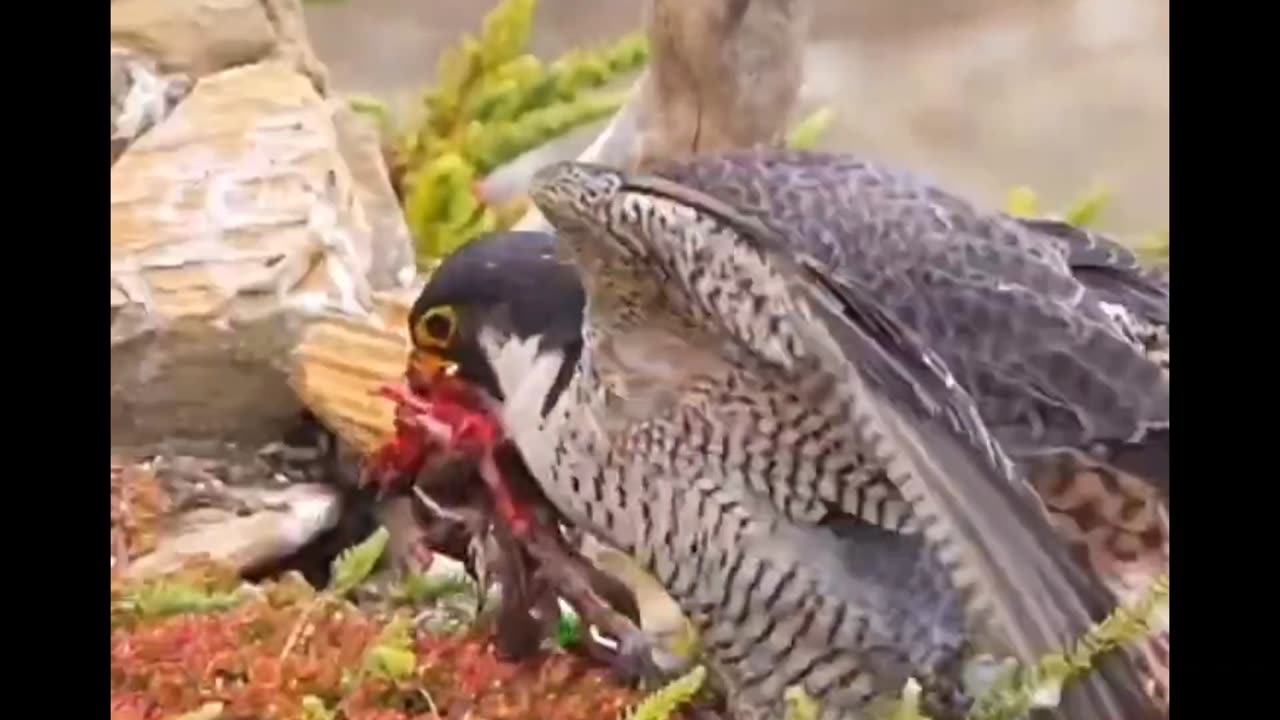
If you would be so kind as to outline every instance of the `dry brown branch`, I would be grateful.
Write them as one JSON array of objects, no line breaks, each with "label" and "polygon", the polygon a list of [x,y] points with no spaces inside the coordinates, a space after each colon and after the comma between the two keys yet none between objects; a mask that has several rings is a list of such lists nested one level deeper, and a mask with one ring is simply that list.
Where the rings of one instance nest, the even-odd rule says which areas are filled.
[{"label": "dry brown branch", "polygon": [[[633,87],[628,101],[579,159],[628,168],[642,167],[657,159],[776,143],[781,137],[797,103],[803,79],[803,51],[811,14],[810,0],[653,0],[645,5],[645,25],[651,48],[650,65]],[[518,229],[545,229],[545,222],[533,208],[517,224]]]}]

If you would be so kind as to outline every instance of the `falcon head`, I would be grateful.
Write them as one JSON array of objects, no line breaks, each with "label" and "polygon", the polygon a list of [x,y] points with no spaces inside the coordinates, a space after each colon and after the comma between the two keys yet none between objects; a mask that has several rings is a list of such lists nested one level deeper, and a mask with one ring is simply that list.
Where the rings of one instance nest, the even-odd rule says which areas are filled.
[{"label": "falcon head", "polygon": [[409,313],[408,322],[412,346],[410,363],[414,371],[427,379],[448,373],[489,395],[497,404],[505,401],[539,357],[552,356],[559,361],[547,364],[556,375],[549,380],[548,404],[569,380],[581,346],[580,331],[584,301],[582,287],[573,268],[555,258],[556,237],[539,232],[500,232],[478,237],[449,256],[433,273]]}]

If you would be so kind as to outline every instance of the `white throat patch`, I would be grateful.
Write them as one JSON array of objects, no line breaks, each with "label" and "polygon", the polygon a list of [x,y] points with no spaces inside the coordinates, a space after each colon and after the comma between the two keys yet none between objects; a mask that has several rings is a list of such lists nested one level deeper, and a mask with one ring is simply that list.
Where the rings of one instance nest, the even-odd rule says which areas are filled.
[{"label": "white throat patch", "polygon": [[540,335],[521,338],[515,335],[506,335],[486,326],[479,334],[479,342],[493,368],[505,401],[503,405],[503,423],[507,431],[523,449],[521,437],[537,431],[541,422],[542,407],[564,362],[564,354],[557,350],[539,351]]}]

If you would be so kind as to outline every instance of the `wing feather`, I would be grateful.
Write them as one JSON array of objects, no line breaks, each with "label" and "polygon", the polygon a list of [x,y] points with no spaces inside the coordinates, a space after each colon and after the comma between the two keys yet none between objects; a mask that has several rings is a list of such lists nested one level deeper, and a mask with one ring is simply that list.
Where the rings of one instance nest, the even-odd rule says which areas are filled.
[{"label": "wing feather", "polygon": [[1029,229],[1055,238],[1064,243],[1068,262],[1075,276],[1087,285],[1106,296],[1109,301],[1119,304],[1153,324],[1163,326],[1169,325],[1169,279],[1164,273],[1142,266],[1136,254],[1119,243],[1103,235],[1055,219],[1030,219],[1016,218],[1017,222]]},{"label": "wing feather", "polygon": [[[1019,656],[1026,662],[1057,650],[1082,635],[1115,604],[1114,596],[1070,559],[1035,492],[1015,471],[984,425],[972,399],[955,380],[939,357],[854,281],[831,274],[821,262],[796,254],[763,224],[715,198],[676,183],[652,176],[629,176],[623,189],[669,202],[671,209],[697,208],[699,218],[715,218],[722,230],[685,226],[677,233],[648,233],[645,239],[679,237],[685,246],[649,248],[667,263],[697,262],[709,271],[728,275],[745,292],[770,292],[759,306],[772,320],[770,334],[754,333],[725,305],[703,308],[704,316],[762,360],[775,363],[789,350],[816,358],[819,369],[847,389],[857,415],[882,442],[883,458],[909,501],[927,522],[926,536],[956,562],[955,577],[995,611]],[[1123,656],[1064,695],[1064,708],[1075,717],[1147,717],[1152,711],[1135,668]],[[685,296],[696,299],[700,291],[688,283],[693,274],[673,266],[670,278],[686,283]],[[724,304],[745,299],[728,297]]]},{"label": "wing feather", "polygon": [[1102,234],[1051,219],[1023,219],[984,210],[914,174],[875,165],[845,154],[790,151],[751,151],[676,159],[654,166],[657,175],[727,203],[772,230],[791,252],[804,253],[833,276],[860,283],[936,350],[979,403],[982,414],[1006,450],[1016,457],[1105,448],[1110,464],[1148,480],[1168,499],[1169,285],[1167,272],[1141,266],[1135,253]]}]

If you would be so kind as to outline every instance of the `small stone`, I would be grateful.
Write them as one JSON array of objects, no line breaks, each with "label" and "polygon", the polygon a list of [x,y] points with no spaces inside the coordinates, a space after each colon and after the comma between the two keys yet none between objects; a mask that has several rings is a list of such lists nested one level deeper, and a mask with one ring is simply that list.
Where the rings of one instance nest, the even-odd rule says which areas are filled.
[{"label": "small stone", "polygon": [[260,494],[260,500],[245,514],[213,508],[189,511],[173,519],[158,538],[153,551],[136,559],[127,569],[128,576],[135,578],[155,577],[177,569],[194,558],[207,557],[241,572],[264,565],[292,554],[322,533],[335,526],[342,511],[342,502],[333,488],[309,483]]}]

